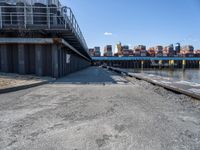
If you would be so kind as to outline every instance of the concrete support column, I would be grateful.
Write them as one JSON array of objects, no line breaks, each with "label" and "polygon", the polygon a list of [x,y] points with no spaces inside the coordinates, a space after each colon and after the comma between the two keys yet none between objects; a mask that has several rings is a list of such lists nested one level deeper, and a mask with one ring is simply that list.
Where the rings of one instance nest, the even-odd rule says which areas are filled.
[{"label": "concrete support column", "polygon": [[1,71],[6,72],[10,71],[9,70],[8,61],[8,57],[7,46],[5,45],[0,45],[1,59]]},{"label": "concrete support column", "polygon": [[62,76],[63,76],[63,63],[62,54],[62,50],[58,45],[58,49],[59,59],[58,60],[60,65],[59,70],[59,75]]},{"label": "concrete support column", "polygon": [[36,70],[36,75],[41,76],[43,75],[43,69],[42,54],[42,45],[36,45],[35,48],[35,56]]},{"label": "concrete support column", "polygon": [[138,70],[139,66],[139,61],[136,61],[136,65],[137,65],[136,67]]},{"label": "concrete support column", "polygon": [[182,69],[185,70],[186,62],[186,60],[182,60]]},{"label": "concrete support column", "polygon": [[199,70],[200,68],[200,60],[199,62]]},{"label": "concrete support column", "polygon": [[169,65],[170,69],[174,69],[174,60],[169,60]]},{"label": "concrete support column", "polygon": [[59,75],[58,60],[58,46],[55,44],[53,44],[52,47],[52,73],[53,77],[57,78]]},{"label": "concrete support column", "polygon": [[142,59],[141,64],[141,68],[143,71],[144,67],[144,61]]},{"label": "concrete support column", "polygon": [[25,74],[26,73],[25,68],[25,49],[23,44],[19,44],[18,47],[18,65],[19,69],[18,70],[20,74]]},{"label": "concrete support column", "polygon": [[162,60],[159,60],[159,69],[162,69]]}]

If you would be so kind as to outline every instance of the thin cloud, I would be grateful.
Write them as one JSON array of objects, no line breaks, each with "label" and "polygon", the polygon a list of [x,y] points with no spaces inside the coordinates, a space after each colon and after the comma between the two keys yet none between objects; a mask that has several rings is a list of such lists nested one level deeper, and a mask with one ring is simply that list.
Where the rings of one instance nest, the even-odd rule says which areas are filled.
[{"label": "thin cloud", "polygon": [[105,32],[104,35],[107,36],[112,36],[114,34],[110,32]]}]

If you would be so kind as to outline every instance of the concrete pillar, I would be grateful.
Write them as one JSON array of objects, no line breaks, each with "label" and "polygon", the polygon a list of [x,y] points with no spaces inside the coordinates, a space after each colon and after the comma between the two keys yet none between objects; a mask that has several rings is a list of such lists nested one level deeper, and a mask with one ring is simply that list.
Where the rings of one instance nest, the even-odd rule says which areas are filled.
[{"label": "concrete pillar", "polygon": [[199,70],[200,68],[200,60],[199,62]]},{"label": "concrete pillar", "polygon": [[42,45],[36,45],[35,48],[35,56],[36,62],[35,60],[36,66],[36,75],[41,76],[43,75],[43,69],[42,54]]},{"label": "concrete pillar", "polygon": [[174,60],[169,60],[169,65],[170,69],[174,69]]},{"label": "concrete pillar", "polygon": [[1,58],[1,71],[4,72],[8,72],[9,70],[8,59],[8,55],[7,46],[5,45],[0,45],[0,49],[1,55],[0,54]]},{"label": "concrete pillar", "polygon": [[182,69],[185,70],[186,62],[186,60],[182,60]]},{"label": "concrete pillar", "polygon": [[60,60],[58,60],[60,65],[59,70],[59,75],[62,76],[63,76],[63,72],[62,68],[63,66],[62,55],[62,51],[60,47],[58,49],[59,59]]},{"label": "concrete pillar", "polygon": [[134,70],[136,67],[136,62],[134,60],[133,65]]},{"label": "concrete pillar", "polygon": [[139,66],[139,61],[136,61],[136,67],[138,70]]},{"label": "concrete pillar", "polygon": [[169,60],[169,68],[171,68],[171,60]]},{"label": "concrete pillar", "polygon": [[173,70],[175,66],[175,64],[174,60],[171,60],[172,68]]},{"label": "concrete pillar", "polygon": [[141,68],[143,71],[144,67],[144,61],[141,61]]},{"label": "concrete pillar", "polygon": [[159,60],[159,69],[162,69],[162,60]]},{"label": "concrete pillar", "polygon": [[59,71],[58,64],[58,46],[55,44],[53,44],[52,47],[52,73],[53,77],[57,78],[59,76],[59,72],[57,71]]},{"label": "concrete pillar", "polygon": [[25,68],[25,49],[23,44],[19,44],[18,47],[18,67],[19,69],[18,70],[20,74],[25,74],[26,73]]}]

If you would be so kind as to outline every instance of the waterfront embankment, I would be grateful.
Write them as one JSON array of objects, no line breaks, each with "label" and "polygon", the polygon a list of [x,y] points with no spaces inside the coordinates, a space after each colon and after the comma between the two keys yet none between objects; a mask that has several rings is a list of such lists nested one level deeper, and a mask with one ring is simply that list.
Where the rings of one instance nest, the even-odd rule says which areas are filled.
[{"label": "waterfront embankment", "polygon": [[[146,71],[142,70],[138,70],[136,71],[128,69],[123,69],[111,67],[108,67],[108,69],[116,72],[121,74],[125,74],[128,76],[133,77],[137,79],[146,81],[154,85],[159,86],[177,93],[184,94],[186,95],[197,99],[200,100],[200,85],[199,81],[197,82],[192,82],[199,79],[197,78],[200,78],[199,76],[193,77],[195,78],[190,78],[190,80],[180,80],[182,79],[178,77],[174,77],[173,75],[170,76],[162,73],[165,72],[165,73],[168,71],[156,70],[150,70]],[[171,72],[169,69],[168,72]],[[194,72],[197,70],[193,70]],[[183,71],[182,74],[184,73]],[[191,73],[192,75],[192,72]]]}]

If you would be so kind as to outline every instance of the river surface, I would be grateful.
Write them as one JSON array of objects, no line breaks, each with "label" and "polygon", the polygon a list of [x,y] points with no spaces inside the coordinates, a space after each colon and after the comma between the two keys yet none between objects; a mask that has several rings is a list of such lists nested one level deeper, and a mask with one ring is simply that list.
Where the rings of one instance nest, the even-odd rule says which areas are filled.
[{"label": "river surface", "polygon": [[137,72],[142,73],[144,73],[156,75],[160,76],[167,77],[179,80],[187,81],[191,82],[200,83],[200,69],[187,69],[184,71],[180,69],[176,70],[172,70],[166,69],[167,70],[151,69],[138,70],[130,69],[126,69],[130,72],[139,73]]}]

